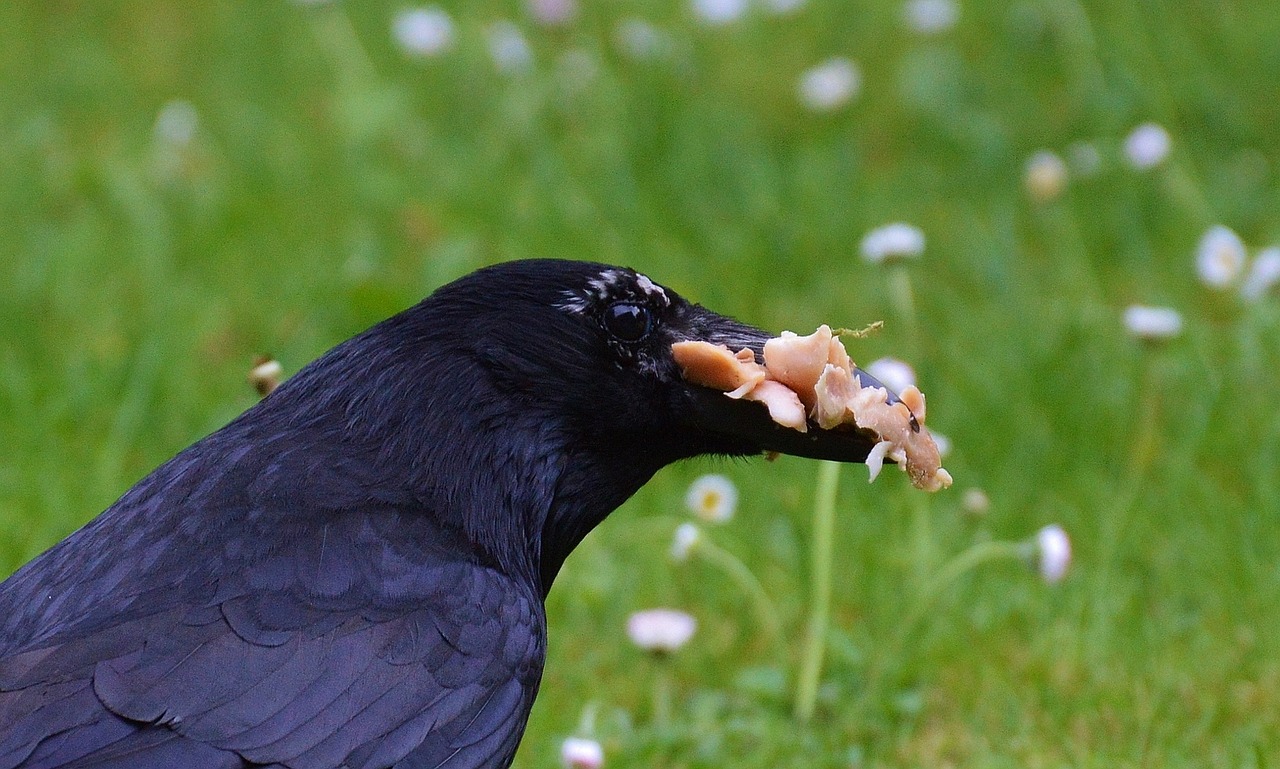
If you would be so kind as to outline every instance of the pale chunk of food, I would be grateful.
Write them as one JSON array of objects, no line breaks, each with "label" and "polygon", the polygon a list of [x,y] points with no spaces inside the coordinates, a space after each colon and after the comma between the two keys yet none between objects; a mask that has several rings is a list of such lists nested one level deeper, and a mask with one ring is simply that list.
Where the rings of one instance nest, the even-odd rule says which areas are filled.
[{"label": "pale chunk of food", "polygon": [[775,423],[804,432],[812,421],[819,429],[857,429],[878,439],[866,462],[874,481],[885,459],[895,462],[908,474],[914,486],[932,492],[952,485],[951,475],[942,467],[936,442],[924,426],[927,405],[923,394],[912,385],[893,399],[883,386],[863,386],[843,345],[826,324],[812,334],[803,337],[787,331],[765,343],[763,350],[764,366],[759,365],[750,349],[732,353],[724,346],[697,341],[673,343],[673,354],[687,381],[719,390],[731,397],[763,402]]},{"label": "pale chunk of food", "polygon": [[[852,424],[863,430],[870,431],[882,440],[872,452],[877,454],[875,467],[868,461],[873,481],[878,473],[878,463],[887,457],[899,464],[908,474],[914,486],[929,491],[935,491],[951,486],[951,475],[942,467],[937,445],[923,424],[925,416],[925,402],[923,394],[913,386],[906,389],[896,402],[890,403],[888,391],[882,387],[863,387],[849,370],[827,364],[815,388],[819,398],[814,410],[814,419],[822,429],[831,429],[844,424]],[[920,429],[914,429],[910,421],[913,414]]]},{"label": "pale chunk of food", "polygon": [[[804,432],[808,429],[806,409],[796,392],[780,382],[767,379],[760,382],[742,396],[746,400],[758,401],[765,404],[773,421],[783,426]],[[725,394],[733,396],[733,392]]]},{"label": "pale chunk of food", "polygon": [[682,370],[684,378],[691,383],[731,393],[733,397],[742,397],[766,378],[765,368],[756,363],[754,353],[747,348],[733,354],[725,345],[716,345],[703,341],[680,341],[672,344],[673,357]]},{"label": "pale chunk of food", "polygon": [[869,471],[869,484],[875,481],[882,469],[884,460],[889,450],[893,448],[893,444],[889,441],[881,440],[870,450],[865,460],[867,466]]},{"label": "pale chunk of food", "polygon": [[830,327],[822,325],[815,333],[804,337],[785,331],[778,337],[766,341],[763,347],[763,355],[768,378],[780,382],[793,390],[807,408],[812,409],[817,401],[814,386],[828,361],[833,337]]}]

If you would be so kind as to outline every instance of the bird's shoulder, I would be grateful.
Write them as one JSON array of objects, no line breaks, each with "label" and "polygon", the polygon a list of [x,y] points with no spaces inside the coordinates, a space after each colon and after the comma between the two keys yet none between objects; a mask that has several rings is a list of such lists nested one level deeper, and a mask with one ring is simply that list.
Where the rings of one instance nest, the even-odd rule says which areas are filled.
[{"label": "bird's shoulder", "polygon": [[[464,546],[462,535],[412,500],[380,497],[359,484],[358,468],[344,471],[338,458],[327,467],[286,468],[299,482],[288,485],[260,483],[274,465],[258,463],[249,474],[231,457],[221,474],[163,471],[131,492],[115,508],[6,583],[0,595],[28,617],[10,617],[0,647],[0,769],[63,765],[76,756],[128,752],[132,766],[172,765],[172,758],[153,745],[188,744],[254,763],[304,767],[388,765],[412,755],[470,767],[514,751],[540,680],[545,648],[545,619],[541,596],[527,580],[512,578]],[[167,511],[163,530],[154,530],[160,505]],[[112,554],[128,553],[132,559],[113,564]]]},{"label": "bird's shoulder", "polygon": [[388,766],[411,755],[439,762],[452,755],[459,766],[485,766],[492,756],[513,752],[538,686],[545,649],[545,626],[540,599],[488,567],[456,561],[438,563],[400,588],[414,600],[387,600],[360,608],[325,607],[296,590],[244,592],[204,607],[171,607],[0,659],[0,767],[59,766],[77,756],[135,750],[133,743],[154,743],[157,733],[258,764],[286,763],[293,767]]}]

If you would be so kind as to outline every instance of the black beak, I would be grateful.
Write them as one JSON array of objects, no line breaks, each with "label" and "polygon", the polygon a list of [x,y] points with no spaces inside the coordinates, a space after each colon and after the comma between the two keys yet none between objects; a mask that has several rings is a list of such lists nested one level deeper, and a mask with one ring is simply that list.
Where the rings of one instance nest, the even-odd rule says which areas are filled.
[{"label": "black beak", "polygon": [[[772,420],[764,403],[730,398],[718,390],[689,384],[695,428],[712,438],[712,442],[731,447],[724,453],[745,454],[772,452],[809,458],[846,462],[863,462],[879,438],[848,426],[823,431],[811,419],[806,432],[783,426]],[[758,362],[763,362],[763,345],[771,336],[761,330],[711,312],[695,305],[687,327],[690,332],[686,338],[725,345],[732,351],[748,348],[754,351]],[[885,386],[863,371],[855,368],[854,372],[864,386]],[[886,388],[890,402],[898,401],[897,395]]]},{"label": "black beak", "polygon": [[725,453],[738,454],[753,454],[773,452],[815,459],[823,459],[844,462],[863,462],[876,442],[875,437],[854,429],[821,430],[811,422],[807,433],[777,424],[770,417],[767,409],[763,403],[728,398],[724,393],[697,386],[693,394],[695,419],[702,430],[713,434],[717,442],[730,447]]}]

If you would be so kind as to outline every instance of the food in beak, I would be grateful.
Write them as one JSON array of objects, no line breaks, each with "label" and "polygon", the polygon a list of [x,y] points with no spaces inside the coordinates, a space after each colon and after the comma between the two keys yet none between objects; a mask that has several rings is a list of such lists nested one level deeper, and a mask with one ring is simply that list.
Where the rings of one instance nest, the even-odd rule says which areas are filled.
[{"label": "food in beak", "polygon": [[937,445],[924,425],[926,414],[925,396],[913,385],[896,395],[878,383],[864,385],[859,372],[838,337],[825,324],[812,334],[804,337],[788,332],[764,342],[762,366],[749,348],[733,352],[724,346],[701,341],[685,341],[672,344],[673,355],[687,381],[724,392],[729,397],[762,402],[776,423],[803,432],[812,425],[822,430],[855,429],[872,435],[879,441],[867,459],[873,481],[884,459],[894,461],[907,472],[914,487],[934,492],[952,485],[951,475],[942,467]]}]

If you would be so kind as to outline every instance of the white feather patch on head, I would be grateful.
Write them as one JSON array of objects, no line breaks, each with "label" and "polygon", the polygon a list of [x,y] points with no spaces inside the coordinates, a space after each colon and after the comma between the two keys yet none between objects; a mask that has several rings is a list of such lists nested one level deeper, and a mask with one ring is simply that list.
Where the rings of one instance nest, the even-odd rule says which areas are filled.
[{"label": "white feather patch on head", "polygon": [[586,288],[579,290],[566,290],[562,292],[563,300],[556,305],[559,309],[576,314],[584,314],[591,305],[638,292],[646,296],[656,298],[664,305],[670,305],[670,298],[662,287],[643,274],[621,269],[607,269],[587,281]]},{"label": "white feather patch on head", "polygon": [[652,281],[646,276],[636,272],[636,281],[639,288],[647,294],[654,296],[659,296],[665,299],[667,294],[664,289]]},{"label": "white feather patch on head", "polygon": [[588,304],[587,299],[574,290],[566,290],[562,292],[563,300],[555,305],[559,309],[575,314],[582,314],[586,311]]}]

